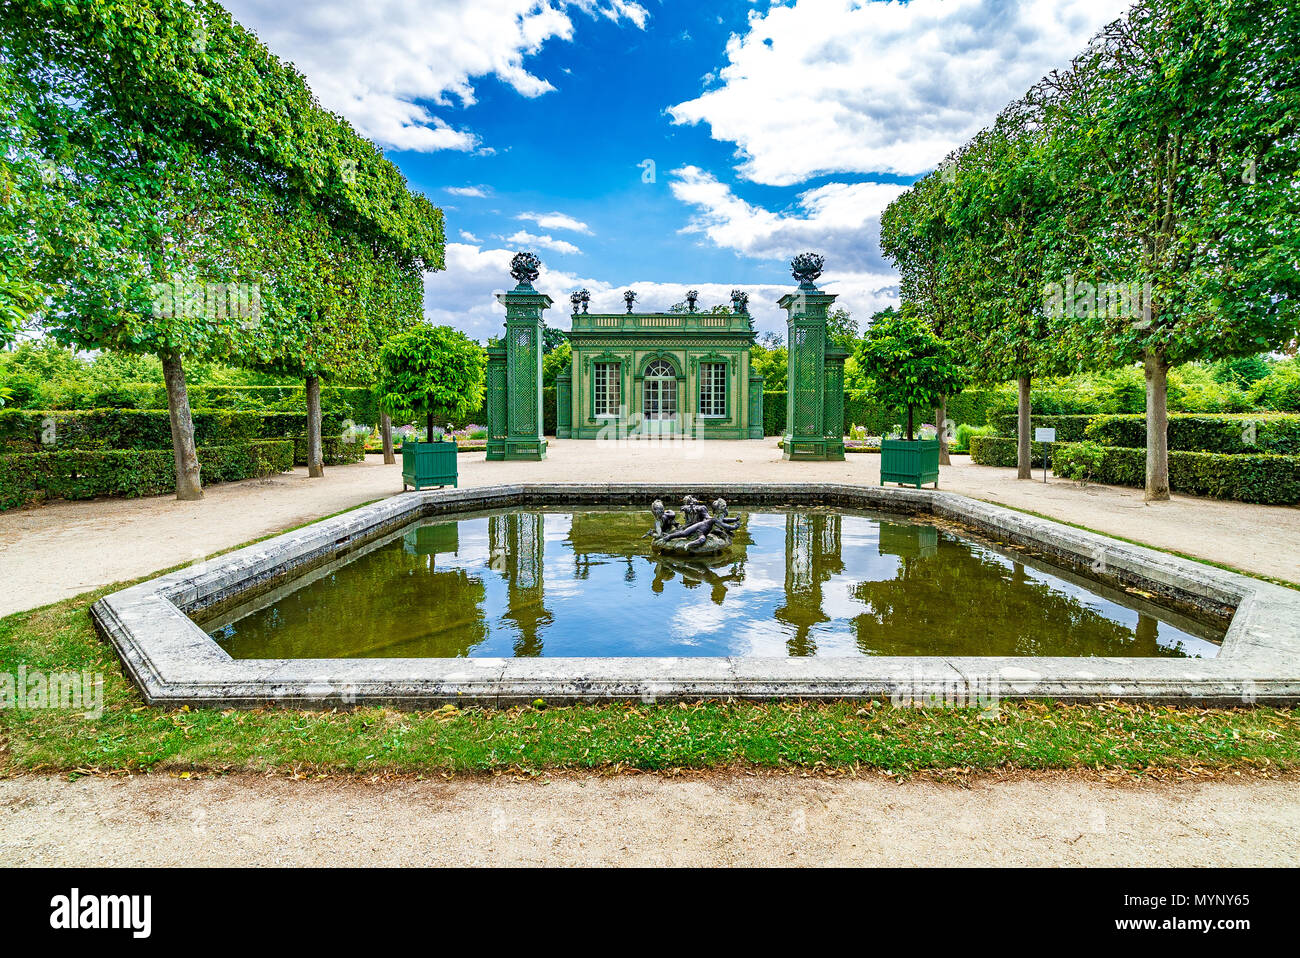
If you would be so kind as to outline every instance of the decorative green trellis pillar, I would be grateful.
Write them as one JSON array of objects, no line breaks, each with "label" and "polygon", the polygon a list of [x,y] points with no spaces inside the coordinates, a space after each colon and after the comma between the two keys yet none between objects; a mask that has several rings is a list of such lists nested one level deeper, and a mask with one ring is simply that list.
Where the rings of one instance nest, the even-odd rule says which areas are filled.
[{"label": "decorative green trellis pillar", "polygon": [[823,258],[815,254],[803,253],[792,260],[792,274],[801,282],[798,290],[781,298],[778,303],[788,314],[788,374],[786,426],[783,457],[792,460],[843,460],[843,365],[846,354],[828,342],[827,320],[830,305],[836,297],[817,288],[813,282],[821,273]]},{"label": "decorative green trellis pillar", "polygon": [[[488,381],[489,445],[487,459],[540,460],[546,457],[547,443],[543,437],[542,386],[542,314],[553,302],[550,297],[534,289],[531,281],[537,277],[540,262],[534,254],[520,253],[512,260],[511,273],[518,283],[515,288],[496,297],[506,308],[506,333],[504,341],[505,388],[503,398],[491,396],[492,380]],[[489,350],[489,372],[494,357]],[[503,411],[505,421],[503,429],[499,420]]]}]

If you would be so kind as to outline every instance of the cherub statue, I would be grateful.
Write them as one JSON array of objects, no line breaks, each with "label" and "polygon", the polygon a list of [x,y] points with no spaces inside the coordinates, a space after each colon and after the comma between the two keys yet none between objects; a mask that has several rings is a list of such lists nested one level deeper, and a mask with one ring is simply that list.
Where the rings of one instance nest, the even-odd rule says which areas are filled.
[{"label": "cherub statue", "polygon": [[678,514],[666,509],[661,500],[655,500],[650,508],[656,524],[646,535],[652,537],[654,546],[657,551],[680,555],[710,555],[718,553],[729,547],[740,524],[740,519],[728,517],[726,500],[718,498],[708,507],[693,496],[687,495],[683,500],[680,512],[684,525],[677,526]]}]

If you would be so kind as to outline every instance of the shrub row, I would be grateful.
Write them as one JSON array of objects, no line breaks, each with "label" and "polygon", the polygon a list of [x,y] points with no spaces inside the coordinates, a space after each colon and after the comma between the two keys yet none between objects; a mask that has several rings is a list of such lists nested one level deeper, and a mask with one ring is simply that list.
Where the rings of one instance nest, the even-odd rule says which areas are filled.
[{"label": "shrub row", "polygon": [[[1170,451],[1169,456],[1170,489],[1183,494],[1266,504],[1292,505],[1300,502],[1300,456],[1257,454],[1225,454],[1183,451]],[[1145,481],[1145,449],[1104,446],[1104,459],[1093,473],[1093,480],[1101,483],[1142,487]]]},{"label": "shrub row", "polygon": [[[1008,467],[1015,467],[1017,463],[1017,441],[1014,437],[990,436],[971,436],[969,447],[971,459],[974,464]],[[1043,444],[1031,441],[1031,465],[1040,468],[1043,464]]]},{"label": "shrub row", "polygon": [[[1184,494],[1257,503],[1289,505],[1300,503],[1300,456],[1264,454],[1227,454],[1172,450],[1169,454],[1170,489]],[[1145,484],[1145,448],[1102,446],[1104,457],[1092,473],[1092,480],[1100,483],[1141,487]],[[971,460],[977,464],[1010,467],[1016,466],[1016,442],[1014,438],[984,436],[971,438]],[[1035,468],[1043,465],[1043,444],[1032,443],[1032,461]]]},{"label": "shrub row", "polygon": [[[101,496],[135,497],[168,493],[175,489],[174,459],[171,450],[78,450],[0,455],[0,509],[8,509],[45,499],[86,499]],[[293,443],[289,441],[263,441],[235,445],[202,447],[197,450],[204,484],[259,477],[287,471],[293,466]]]},{"label": "shrub row", "polygon": [[[1047,415],[1031,414],[1031,428],[1056,428],[1057,442],[1073,442],[1085,439],[1087,426],[1095,418],[1097,414],[1075,415]],[[995,427],[999,436],[1008,437],[1016,437],[1018,430],[1018,419],[1016,414],[996,414],[990,423]]]},{"label": "shrub row", "polygon": [[[167,393],[163,383],[122,382],[107,385],[88,383],[65,383],[56,395],[32,395],[30,401],[51,400],[61,410],[101,408],[139,409],[143,410],[167,408]],[[305,406],[305,387],[300,385],[256,386],[215,386],[191,385],[187,389],[191,407],[229,409],[286,411],[285,406]],[[368,387],[322,386],[322,406],[337,407],[340,415],[359,424],[374,425],[379,422],[379,412],[373,391]]]},{"label": "shrub row", "polygon": [[[340,465],[362,461],[365,456],[365,445],[361,439],[352,440],[341,438],[330,437],[322,439],[322,451],[323,465],[328,466]],[[304,466],[308,464],[307,449],[307,439],[305,435],[293,438],[293,465]]]},{"label": "shrub row", "polygon": [[[1300,455],[1300,415],[1278,413],[1256,414],[1201,414],[1175,413],[1169,415],[1168,442],[1170,451],[1204,452],[1224,454],[1263,454]],[[1032,428],[1055,427],[1058,442],[1074,442],[1089,439],[1106,446],[1144,448],[1146,444],[1146,416],[1130,414],[1111,415],[1098,414],[1064,416],[1032,415]],[[1017,420],[1014,415],[994,417],[999,435],[1016,436]]]},{"label": "shrub row", "polygon": [[[0,409],[0,452],[50,452],[66,450],[170,450],[172,445],[169,416],[166,410],[111,409],[51,411]],[[224,446],[263,440],[295,438],[306,433],[306,414],[300,413],[197,409],[192,412],[196,444],[200,446]],[[343,421],[336,415],[322,414],[322,435],[337,435],[343,430]]]},{"label": "shrub row", "polygon": [[[886,434],[895,425],[906,424],[906,411],[881,406],[862,392],[846,391],[844,407],[845,415],[845,435],[851,425],[865,426],[869,435],[878,436]],[[987,389],[973,389],[948,399],[945,415],[955,424],[984,424],[989,406],[996,398],[996,391]],[[781,435],[785,432],[787,391],[765,391],[763,414],[765,435]],[[930,421],[933,415],[932,410],[915,410],[916,425]]]},{"label": "shrub row", "polygon": [[[1170,450],[1226,454],[1259,454],[1300,455],[1300,414],[1219,415],[1171,414],[1169,418],[1167,436]],[[1146,448],[1146,417],[1141,415],[1095,416],[1086,428],[1086,437],[1105,446]]]}]

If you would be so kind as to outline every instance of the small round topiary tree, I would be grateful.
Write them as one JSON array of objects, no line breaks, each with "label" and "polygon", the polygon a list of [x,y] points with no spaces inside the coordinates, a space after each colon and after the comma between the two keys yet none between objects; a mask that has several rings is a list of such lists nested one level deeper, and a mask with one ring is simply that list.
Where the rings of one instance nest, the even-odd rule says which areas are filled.
[{"label": "small round topiary tree", "polygon": [[435,327],[421,322],[406,332],[390,338],[380,350],[377,393],[381,407],[394,417],[424,416],[427,424],[427,439],[433,441],[435,422],[461,418],[477,410],[483,401],[485,354],[481,347],[462,333],[448,327]]},{"label": "small round topiary tree", "polygon": [[950,344],[936,335],[928,324],[910,312],[904,311],[891,314],[879,314],[868,328],[863,339],[856,347],[855,355],[860,368],[868,375],[867,392],[888,408],[907,408],[907,441],[913,441],[914,408],[932,408],[941,397],[949,397],[960,391],[966,379],[954,350]]}]

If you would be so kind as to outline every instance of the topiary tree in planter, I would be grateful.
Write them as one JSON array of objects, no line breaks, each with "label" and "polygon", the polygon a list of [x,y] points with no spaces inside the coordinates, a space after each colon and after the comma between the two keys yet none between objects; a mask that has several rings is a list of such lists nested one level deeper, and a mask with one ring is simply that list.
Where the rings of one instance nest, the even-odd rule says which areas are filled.
[{"label": "topiary tree in planter", "polygon": [[436,327],[421,323],[408,331],[390,338],[379,351],[377,393],[381,407],[393,417],[422,416],[426,419],[428,440],[433,441],[435,424],[465,417],[480,407],[484,392],[485,353],[481,347],[462,333],[448,327]]},{"label": "topiary tree in planter", "polygon": [[932,409],[941,398],[955,395],[965,384],[966,378],[952,345],[935,334],[929,325],[913,314],[905,310],[891,314],[878,314],[854,352],[858,365],[871,377],[867,382],[867,392],[886,408],[907,408],[907,441],[913,441],[915,408]]}]

